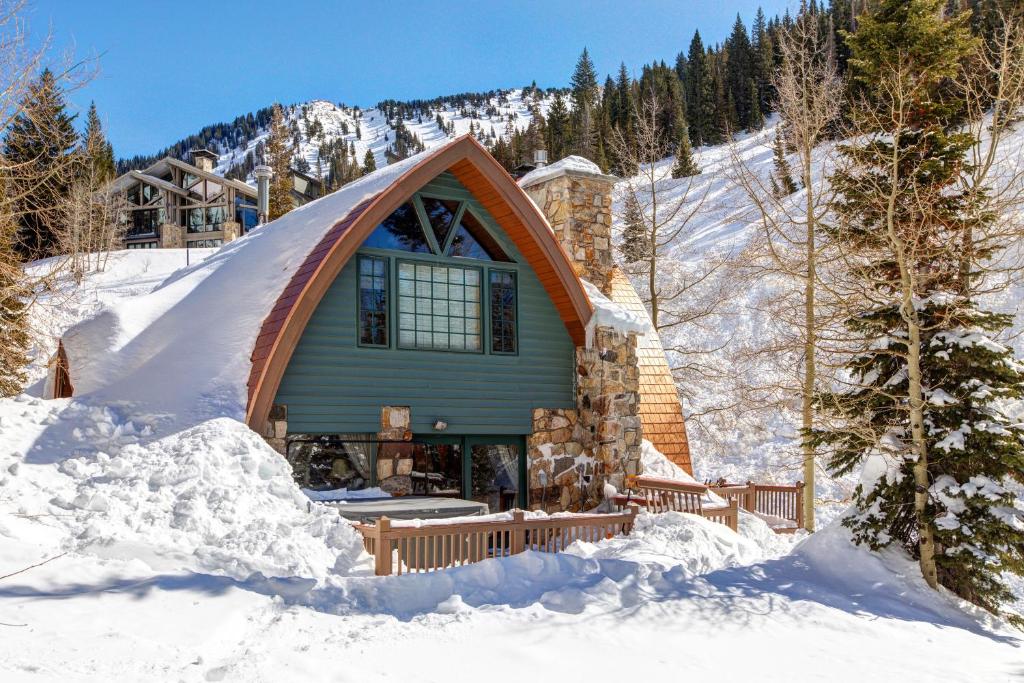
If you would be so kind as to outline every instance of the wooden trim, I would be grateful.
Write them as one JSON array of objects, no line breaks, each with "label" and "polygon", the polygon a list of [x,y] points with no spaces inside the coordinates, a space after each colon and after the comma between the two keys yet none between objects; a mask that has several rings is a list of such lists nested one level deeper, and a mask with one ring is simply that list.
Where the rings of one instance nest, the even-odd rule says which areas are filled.
[{"label": "wooden trim", "polygon": [[[424,186],[444,171],[451,171],[478,200],[484,190],[492,192],[511,213],[495,219],[531,265],[558,311],[576,346],[584,344],[585,328],[594,310],[569,259],[553,235],[546,220],[526,194],[483,146],[470,135],[464,135],[427,156],[375,196],[356,205],[348,214],[358,213],[353,220],[346,215],[328,231],[299,267],[317,264],[292,303],[276,303],[271,312],[287,309],[287,313],[278,330],[270,335],[273,341],[265,360],[260,363],[254,362],[250,378],[246,422],[255,431],[262,433],[270,407],[294,350],[317,306],[345,265],[376,226]],[[253,348],[268,345],[262,328]],[[325,254],[319,260],[313,257],[319,251]],[[490,213],[487,203],[481,202]]]}]

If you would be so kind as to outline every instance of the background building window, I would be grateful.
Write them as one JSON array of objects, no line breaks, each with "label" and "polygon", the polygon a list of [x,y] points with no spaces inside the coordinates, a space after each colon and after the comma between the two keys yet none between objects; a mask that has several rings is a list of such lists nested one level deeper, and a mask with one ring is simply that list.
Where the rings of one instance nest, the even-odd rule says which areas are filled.
[{"label": "background building window", "polygon": [[360,345],[377,346],[388,346],[387,259],[371,256],[359,256],[359,341]]},{"label": "background building window", "polygon": [[189,240],[186,245],[189,248],[217,248],[223,245],[223,240],[218,238],[219,239]]},{"label": "background building window", "polygon": [[517,353],[516,325],[516,276],[514,272],[497,270],[491,270],[489,275],[491,338],[491,351],[495,353]]},{"label": "background building window", "polygon": [[400,348],[467,351],[482,352],[481,332],[480,291],[481,278],[479,269],[406,262],[398,262],[399,304],[399,344]]}]

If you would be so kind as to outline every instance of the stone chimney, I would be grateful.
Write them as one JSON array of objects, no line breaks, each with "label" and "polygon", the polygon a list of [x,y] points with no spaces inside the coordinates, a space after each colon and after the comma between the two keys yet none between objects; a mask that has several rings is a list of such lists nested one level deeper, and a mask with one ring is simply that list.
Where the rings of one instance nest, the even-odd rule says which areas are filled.
[{"label": "stone chimney", "polygon": [[519,184],[543,212],[564,249],[574,263],[580,276],[608,294],[614,262],[611,237],[612,215],[612,191],[616,178],[602,173],[597,165],[580,156],[570,156],[550,165],[539,167],[519,180]]},{"label": "stone chimney", "polygon": [[203,171],[212,173],[218,159],[218,154],[206,149],[196,149],[191,152],[192,164]]},{"label": "stone chimney", "polygon": [[[527,444],[531,502],[539,498],[547,509],[587,509],[601,500],[606,481],[622,492],[630,476],[640,474],[640,445],[643,437],[639,409],[638,333],[599,325],[589,332],[588,346],[576,348],[576,410],[534,410],[533,432]],[[520,185],[543,212],[580,277],[610,296],[616,268],[612,248],[612,191],[616,178],[602,173],[597,165],[579,156],[571,156],[550,165],[539,167],[519,180]]]}]

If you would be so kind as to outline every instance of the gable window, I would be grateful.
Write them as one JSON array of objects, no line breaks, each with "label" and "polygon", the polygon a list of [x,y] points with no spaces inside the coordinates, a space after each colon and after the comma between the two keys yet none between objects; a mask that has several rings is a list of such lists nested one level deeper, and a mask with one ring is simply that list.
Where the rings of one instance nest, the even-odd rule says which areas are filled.
[{"label": "gable window", "polygon": [[481,327],[481,274],[479,269],[401,261],[398,265],[399,348],[411,349],[444,350],[482,352]]},{"label": "gable window", "polygon": [[404,251],[418,253],[431,253],[432,249],[427,241],[414,206],[412,202],[408,202],[397,209],[381,223],[377,227],[366,240],[363,246],[383,249]]},{"label": "gable window", "polygon": [[463,215],[452,239],[447,256],[470,258],[481,260],[511,261],[493,238],[471,212],[466,211]]},{"label": "gable window", "polygon": [[491,342],[491,351],[495,353],[512,354],[517,353],[517,344],[516,321],[517,313],[516,290],[516,274],[510,271],[496,270],[489,270],[489,277]]},{"label": "gable window", "polygon": [[449,232],[459,208],[459,202],[452,200],[446,200],[429,197],[422,197],[421,199],[427,219],[430,225],[439,248],[443,250]]},{"label": "gable window", "polygon": [[366,346],[388,346],[387,258],[363,255],[359,257],[359,344]]}]

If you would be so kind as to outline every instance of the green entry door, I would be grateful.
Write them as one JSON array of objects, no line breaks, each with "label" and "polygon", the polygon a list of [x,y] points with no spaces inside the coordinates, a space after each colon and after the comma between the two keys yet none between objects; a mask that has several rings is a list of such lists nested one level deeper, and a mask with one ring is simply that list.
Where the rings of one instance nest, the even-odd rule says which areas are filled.
[{"label": "green entry door", "polygon": [[526,505],[526,491],[525,486],[526,474],[525,437],[507,434],[503,436],[465,436],[464,459],[464,487],[467,491],[467,498],[488,504],[490,512],[499,512]]}]

